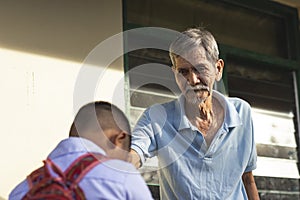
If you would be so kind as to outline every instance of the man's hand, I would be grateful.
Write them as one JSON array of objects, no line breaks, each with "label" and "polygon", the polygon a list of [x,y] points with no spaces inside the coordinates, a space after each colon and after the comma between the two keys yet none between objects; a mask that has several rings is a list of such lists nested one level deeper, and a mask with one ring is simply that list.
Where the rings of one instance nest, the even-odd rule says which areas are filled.
[{"label": "man's hand", "polygon": [[136,151],[132,149],[131,148],[129,157],[129,162],[130,162],[137,168],[139,168],[141,166],[141,162],[139,161],[141,161],[140,157]]}]

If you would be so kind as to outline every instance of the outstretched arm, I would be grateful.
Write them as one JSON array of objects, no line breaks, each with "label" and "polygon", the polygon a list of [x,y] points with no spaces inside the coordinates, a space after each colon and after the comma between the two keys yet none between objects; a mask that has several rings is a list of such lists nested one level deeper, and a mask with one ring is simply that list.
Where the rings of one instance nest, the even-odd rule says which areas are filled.
[{"label": "outstretched arm", "polygon": [[247,194],[249,200],[259,200],[258,190],[257,189],[253,174],[252,175],[252,171],[248,171],[250,172],[245,172],[242,176],[242,178]]}]

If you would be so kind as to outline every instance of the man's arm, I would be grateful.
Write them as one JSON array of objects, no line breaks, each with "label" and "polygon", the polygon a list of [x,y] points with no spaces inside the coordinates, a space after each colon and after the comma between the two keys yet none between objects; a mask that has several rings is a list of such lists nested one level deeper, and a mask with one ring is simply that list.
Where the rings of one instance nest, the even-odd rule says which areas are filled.
[{"label": "man's arm", "polygon": [[130,151],[130,158],[131,156],[130,162],[137,168],[141,167],[141,161],[140,157],[136,151],[132,149]]},{"label": "man's arm", "polygon": [[249,200],[259,200],[258,190],[257,189],[254,177],[252,173],[252,171],[248,172],[245,172],[242,176],[242,178],[247,194]]}]

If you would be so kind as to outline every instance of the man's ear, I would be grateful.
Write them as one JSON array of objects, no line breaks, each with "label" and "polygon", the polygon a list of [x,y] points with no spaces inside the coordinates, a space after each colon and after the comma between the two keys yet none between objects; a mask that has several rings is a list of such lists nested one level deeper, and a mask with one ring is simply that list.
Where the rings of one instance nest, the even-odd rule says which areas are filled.
[{"label": "man's ear", "polygon": [[218,59],[218,61],[216,63],[216,71],[217,69],[216,77],[216,81],[220,81],[222,77],[224,65],[224,61],[222,59]]},{"label": "man's ear", "polygon": [[176,69],[174,65],[171,66],[173,67],[171,67],[173,72],[175,73],[176,71]]}]

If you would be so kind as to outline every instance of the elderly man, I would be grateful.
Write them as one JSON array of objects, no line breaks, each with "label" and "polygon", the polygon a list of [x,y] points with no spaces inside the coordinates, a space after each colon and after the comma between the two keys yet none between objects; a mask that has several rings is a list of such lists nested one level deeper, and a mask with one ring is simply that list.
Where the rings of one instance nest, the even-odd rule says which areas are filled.
[{"label": "elderly man", "polygon": [[256,152],[250,106],[243,100],[236,98],[229,98],[213,90],[213,84],[221,79],[224,65],[224,61],[220,58],[217,44],[211,33],[202,28],[194,28],[184,31],[170,46],[170,57],[173,65],[172,67],[176,81],[182,94],[177,100],[163,104],[152,106],[145,111],[137,123],[132,135],[131,153],[133,158],[132,162],[139,168],[146,159],[157,155],[159,164],[159,175],[161,199],[218,199],[222,200],[229,199],[235,200],[246,199],[259,199],[258,193],[252,172],[256,167]]}]

